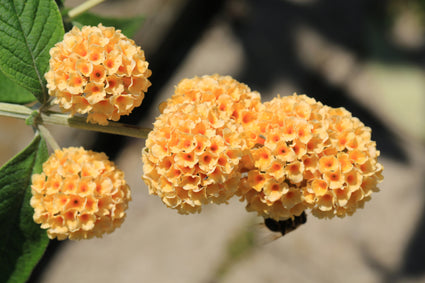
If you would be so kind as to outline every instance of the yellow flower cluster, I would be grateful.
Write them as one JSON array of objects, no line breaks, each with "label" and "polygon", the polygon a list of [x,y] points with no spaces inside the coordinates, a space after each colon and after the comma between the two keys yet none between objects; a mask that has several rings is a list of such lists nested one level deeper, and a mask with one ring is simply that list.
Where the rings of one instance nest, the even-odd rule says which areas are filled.
[{"label": "yellow flower cluster", "polygon": [[50,51],[50,69],[45,75],[50,96],[56,97],[53,102],[59,105],[63,111],[73,114],[78,113],[83,114],[88,113],[87,120],[91,122],[106,125],[109,120],[118,121],[121,115],[128,115],[136,107],[141,105],[145,93],[150,85],[148,78],[151,74],[143,50],[119,31],[111,27],[105,27],[100,24],[96,27],[84,26],[81,30],[76,27],[64,35],[64,40],[56,44]]},{"label": "yellow flower cluster", "polygon": [[252,145],[251,153],[254,163],[242,180],[238,193],[247,203],[247,210],[258,212],[260,216],[281,220],[300,215],[306,208],[310,208],[315,216],[328,218],[350,214],[363,205],[373,191],[377,191],[376,184],[382,180],[381,172],[384,168],[376,161],[379,155],[375,142],[371,141],[371,130],[343,108],[331,108],[303,95],[295,95],[276,99],[264,104],[266,108],[259,114],[257,123],[253,123],[246,131],[256,133],[262,138],[253,140],[248,135],[248,144]]},{"label": "yellow flower cluster", "polygon": [[239,166],[243,151],[247,149],[244,140],[240,138],[242,127],[236,120],[244,120],[247,124],[251,122],[251,112],[261,105],[259,94],[251,91],[246,85],[239,83],[230,77],[223,77],[216,75],[183,80],[177,87],[173,96],[160,107],[162,113],[154,123],[154,129],[150,133],[146,141],[146,147],[142,153],[144,174],[142,178],[147,184],[151,193],[160,196],[166,205],[177,210],[183,214],[199,212],[203,204],[224,202],[234,195],[240,179]]},{"label": "yellow flower cluster", "polygon": [[70,147],[60,150],[56,150],[43,165],[43,173],[32,175],[32,197],[30,203],[35,212],[33,218],[36,223],[41,224],[41,228],[47,229],[48,238],[62,240],[67,238],[75,240],[91,238],[95,236],[100,238],[105,233],[110,233],[122,224],[126,215],[125,211],[131,198],[130,190],[124,179],[124,173],[116,168],[113,162],[109,161],[105,154],[85,150],[81,148]]},{"label": "yellow flower cluster", "polygon": [[316,166],[311,166],[310,172],[315,178],[311,179],[304,193],[305,202],[309,204],[315,216],[330,218],[336,215],[342,217],[346,215],[351,215],[358,208],[363,207],[365,201],[369,200],[372,192],[378,191],[377,184],[383,180],[382,172],[384,167],[377,160],[380,153],[376,149],[376,143],[371,140],[371,129],[367,127],[358,119],[350,115],[352,114],[343,108],[332,108],[324,105],[322,112],[323,117],[328,136],[328,140],[325,141],[323,150],[312,157],[317,161]]},{"label": "yellow flower cluster", "polygon": [[246,132],[245,136],[250,149],[250,156],[253,161],[250,167],[246,168],[246,175],[242,180],[237,194],[247,201],[247,211],[255,211],[263,217],[278,220],[288,219],[294,215],[298,216],[307,208],[303,200],[302,187],[306,185],[305,167],[304,160],[313,149],[309,150],[307,145],[310,141],[320,143],[325,139],[323,131],[314,128],[309,122],[311,113],[321,106],[313,100],[305,96],[293,96],[291,97],[276,98],[264,104],[264,109],[258,115],[258,120],[249,127],[245,128]]},{"label": "yellow flower cluster", "polygon": [[200,77],[195,77],[191,79],[184,79],[178,84],[172,97],[160,105],[161,114],[166,109],[169,111],[176,111],[183,103],[190,103],[194,105],[198,105],[206,102],[210,102],[219,114],[219,118],[225,120],[231,119],[234,123],[246,125],[255,120],[256,113],[262,108],[261,99],[259,93],[251,91],[248,86],[239,82],[228,76],[222,76],[215,74],[213,75],[207,75]]},{"label": "yellow flower cluster", "polygon": [[159,195],[167,206],[177,209],[181,213],[199,212],[202,204],[213,202],[222,203],[235,194],[247,202],[247,210],[256,212],[261,216],[279,221],[301,215],[308,207],[316,217],[341,217],[351,214],[368,200],[372,192],[378,190],[377,185],[382,179],[383,166],[376,161],[379,155],[375,142],[371,141],[371,130],[343,108],[331,108],[304,95],[278,97],[269,102],[262,104],[258,93],[231,78],[214,75],[182,80],[176,88],[174,95],[160,106],[161,115],[157,119],[142,154],[144,174],[142,178],[147,184],[151,194]]}]

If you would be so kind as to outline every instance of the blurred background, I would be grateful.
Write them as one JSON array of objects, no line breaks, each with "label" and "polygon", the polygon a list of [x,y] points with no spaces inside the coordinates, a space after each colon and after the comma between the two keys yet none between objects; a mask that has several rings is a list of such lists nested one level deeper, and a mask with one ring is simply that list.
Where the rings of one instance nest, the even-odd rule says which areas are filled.
[{"label": "blurred background", "polygon": [[[104,238],[78,242],[51,242],[45,255],[31,277],[30,282],[62,283],[73,282],[297,282],[425,282],[425,1],[421,0],[215,0],[108,0],[91,11],[107,16],[128,17],[142,15],[146,18],[134,39],[144,49],[152,71],[151,85],[141,108],[121,121],[150,128],[158,113],[158,104],[172,95],[174,87],[181,79],[216,73],[231,76],[261,93],[264,102],[277,95],[306,94],[330,106],[346,108],[372,129],[372,136],[381,152],[380,162],[384,165],[384,181],[380,184],[381,191],[352,216],[342,219],[320,220],[308,215],[307,223],[288,235],[265,244],[257,239],[270,237],[261,225],[262,219],[245,211],[243,203],[233,200],[227,205],[207,205],[199,215],[183,216],[165,206],[157,196],[149,196],[147,188],[141,179],[142,171],[141,152],[145,141],[58,127],[49,127],[61,146],[83,146],[89,149],[106,152],[125,173],[133,195],[126,220],[120,229]],[[0,117],[0,159],[1,165],[24,147],[32,137],[32,130],[21,121]],[[73,7],[84,1],[66,0],[64,6]]]}]

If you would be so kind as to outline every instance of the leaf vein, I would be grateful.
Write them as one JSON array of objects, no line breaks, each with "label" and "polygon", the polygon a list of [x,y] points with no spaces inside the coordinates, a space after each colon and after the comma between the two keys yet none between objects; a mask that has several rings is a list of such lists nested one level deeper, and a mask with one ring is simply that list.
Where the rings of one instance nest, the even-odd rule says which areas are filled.
[{"label": "leaf vein", "polygon": [[[47,16],[43,17],[42,16],[42,20],[44,17],[44,20],[42,24],[41,23],[37,23],[39,26],[44,27],[47,21],[50,16],[50,9],[48,9],[48,13]],[[43,30],[41,33],[41,36],[38,37],[37,40],[34,45],[34,53],[36,53],[37,48],[40,41],[40,40],[44,34],[43,35]],[[41,5],[41,1],[40,1],[34,14],[35,15],[35,19],[34,22],[38,17],[37,12],[38,14],[40,3]],[[35,54],[35,58],[39,58],[38,57],[41,52],[40,52],[37,54]],[[31,31],[34,26],[34,24],[31,29]]]},{"label": "leaf vein", "polygon": [[[20,61],[26,65],[31,66],[33,64],[26,62],[25,57],[22,57],[18,49],[13,49],[8,45],[1,45],[3,48],[5,50],[12,54],[13,56],[17,57]],[[20,40],[13,37],[11,38],[18,40]]]},{"label": "leaf vein", "polygon": [[[45,100],[46,92],[45,87],[43,83],[43,81],[41,77],[37,66],[35,63],[36,63],[35,58],[34,58],[32,49],[31,49],[26,37],[24,36],[24,40],[27,47],[30,55],[31,55],[33,62],[33,66],[36,72],[37,77],[40,85],[41,87],[43,97]],[[19,24],[21,30],[23,34],[25,34],[23,28],[21,21],[19,17],[17,17],[17,20]],[[17,15],[18,13],[14,2],[12,2],[13,10],[14,10]]]}]

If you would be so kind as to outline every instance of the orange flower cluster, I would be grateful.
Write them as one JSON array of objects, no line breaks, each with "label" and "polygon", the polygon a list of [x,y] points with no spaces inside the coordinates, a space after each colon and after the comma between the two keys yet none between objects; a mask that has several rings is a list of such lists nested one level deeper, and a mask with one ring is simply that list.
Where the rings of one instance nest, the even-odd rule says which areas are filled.
[{"label": "orange flower cluster", "polygon": [[257,121],[250,126],[245,128],[245,136],[250,149],[250,156],[253,161],[250,167],[245,168],[246,175],[242,180],[237,194],[247,201],[247,211],[255,211],[263,217],[278,220],[288,219],[294,215],[299,216],[307,207],[303,199],[302,188],[306,184],[305,167],[304,161],[313,148],[308,151],[307,144],[311,141],[312,146],[314,141],[318,144],[325,139],[326,134],[320,129],[315,129],[309,121],[312,112],[321,106],[313,100],[305,96],[291,96],[293,97],[276,98],[264,104],[264,109],[258,115]]},{"label": "orange flower cluster", "polygon": [[353,214],[357,208],[362,207],[366,201],[370,199],[371,192],[378,192],[377,184],[383,180],[382,172],[384,167],[377,160],[380,153],[376,149],[376,143],[371,140],[371,129],[367,127],[358,119],[350,115],[352,114],[343,108],[333,108],[324,106],[322,112],[323,118],[326,122],[326,128],[328,135],[328,140],[325,142],[323,151],[316,154],[318,162],[316,167],[311,169],[310,173],[314,175],[314,179],[310,181],[307,188],[304,192],[304,198],[311,208],[314,215],[321,218],[323,217],[330,218],[335,215],[340,217]]},{"label": "orange flower cluster", "polygon": [[142,153],[144,174],[142,178],[147,184],[151,193],[160,196],[166,205],[177,210],[183,214],[199,212],[203,204],[224,202],[234,195],[241,177],[239,167],[243,151],[247,149],[244,140],[240,138],[242,127],[236,120],[244,120],[250,124],[250,113],[261,105],[259,94],[251,91],[246,85],[239,83],[231,78],[215,75],[183,80],[177,87],[174,96],[161,106],[161,114],[157,119],[146,141],[146,147]]},{"label": "orange flower cluster", "polygon": [[247,171],[247,175],[242,179],[238,194],[247,201],[247,210],[256,212],[263,217],[283,220],[299,215],[307,208],[311,208],[313,214],[319,218],[350,215],[368,199],[373,191],[377,191],[377,183],[381,181],[383,166],[376,161],[379,155],[375,142],[371,141],[371,130],[343,108],[331,108],[303,95],[294,95],[289,97],[276,98],[264,104],[266,108],[259,114],[258,121],[246,130],[254,133],[261,138],[251,139],[256,135],[247,135],[248,143],[251,147],[251,154],[254,164]]},{"label": "orange flower cluster", "polygon": [[106,154],[87,151],[82,148],[71,147],[55,151],[43,165],[43,173],[32,175],[32,197],[30,203],[35,212],[33,218],[36,223],[41,224],[41,228],[47,229],[48,238],[62,240],[68,238],[74,240],[86,239],[94,237],[101,237],[105,233],[110,233],[122,224],[126,215],[125,211],[131,198],[130,190],[124,179],[124,173],[116,168],[113,162],[109,161]]},{"label": "orange flower cluster", "polygon": [[213,103],[215,109],[216,108],[220,119],[227,120],[231,120],[236,123],[245,125],[255,120],[255,115],[262,108],[260,93],[251,91],[247,85],[240,83],[229,76],[222,76],[216,74],[212,75],[207,75],[200,77],[195,77],[191,79],[184,79],[178,84],[172,97],[160,105],[161,114],[166,109],[169,111],[176,111],[181,104],[188,103],[198,105],[207,102]]},{"label": "orange flower cluster", "polygon": [[45,75],[50,95],[55,97],[53,102],[59,105],[63,111],[73,114],[78,113],[83,114],[88,113],[87,120],[91,122],[106,125],[109,120],[118,121],[121,115],[128,115],[136,107],[141,105],[145,93],[150,85],[148,78],[151,74],[143,50],[119,31],[111,27],[105,27],[100,24],[96,27],[84,26],[81,30],[75,27],[64,36],[64,40],[56,44],[50,51],[50,69]]},{"label": "orange flower cluster", "polygon": [[251,91],[247,86],[227,77],[215,75],[182,80],[176,88],[174,95],[160,106],[161,114],[154,124],[154,130],[150,133],[143,151],[144,173],[143,178],[148,185],[151,194],[159,195],[167,206],[178,209],[180,213],[199,212],[202,204],[211,202],[222,203],[235,194],[247,202],[247,211],[255,211],[261,216],[278,220],[285,220],[299,215],[308,208],[318,217],[328,217],[351,215],[357,208],[363,206],[382,179],[383,166],[376,161],[379,155],[375,142],[371,141],[371,130],[343,108],[330,108],[304,95],[278,97],[269,102],[262,104],[258,93]]}]

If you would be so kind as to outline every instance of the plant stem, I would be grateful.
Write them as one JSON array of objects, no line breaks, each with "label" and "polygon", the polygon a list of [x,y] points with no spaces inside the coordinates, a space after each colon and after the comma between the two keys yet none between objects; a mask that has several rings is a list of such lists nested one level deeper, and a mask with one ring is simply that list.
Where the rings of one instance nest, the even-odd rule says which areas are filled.
[{"label": "plant stem", "polygon": [[60,148],[60,147],[56,141],[53,137],[48,129],[42,125],[38,125],[38,129],[41,135],[47,142],[54,151],[59,150]]},{"label": "plant stem", "polygon": [[77,16],[83,13],[97,5],[104,1],[105,0],[89,0],[70,10],[68,13],[69,18],[72,19]]},{"label": "plant stem", "polygon": [[49,113],[47,114],[41,113],[41,119],[42,123],[48,124],[68,126],[69,127],[100,132],[112,134],[116,134],[126,136],[138,138],[146,138],[151,129],[147,128],[142,128],[137,126],[114,122],[109,122],[108,125],[104,126],[96,124],[87,123],[85,118],[81,117],[70,117],[67,115],[56,113]]},{"label": "plant stem", "polygon": [[[138,138],[147,138],[148,134],[152,129],[147,128],[142,128],[137,126],[114,122],[110,122],[105,126],[95,124],[87,123],[85,118],[81,117],[69,117],[69,115],[51,112],[41,113],[36,120],[36,124],[39,126],[44,124],[59,125],[75,128],[100,132],[120,135]],[[33,110],[25,106],[7,103],[0,103],[0,116],[7,116],[22,119],[26,119],[31,116]]]},{"label": "plant stem", "polygon": [[1,103],[0,101],[0,114],[1,116],[5,116],[23,119],[25,119],[32,113],[31,109],[25,106],[15,104],[7,103]]}]

